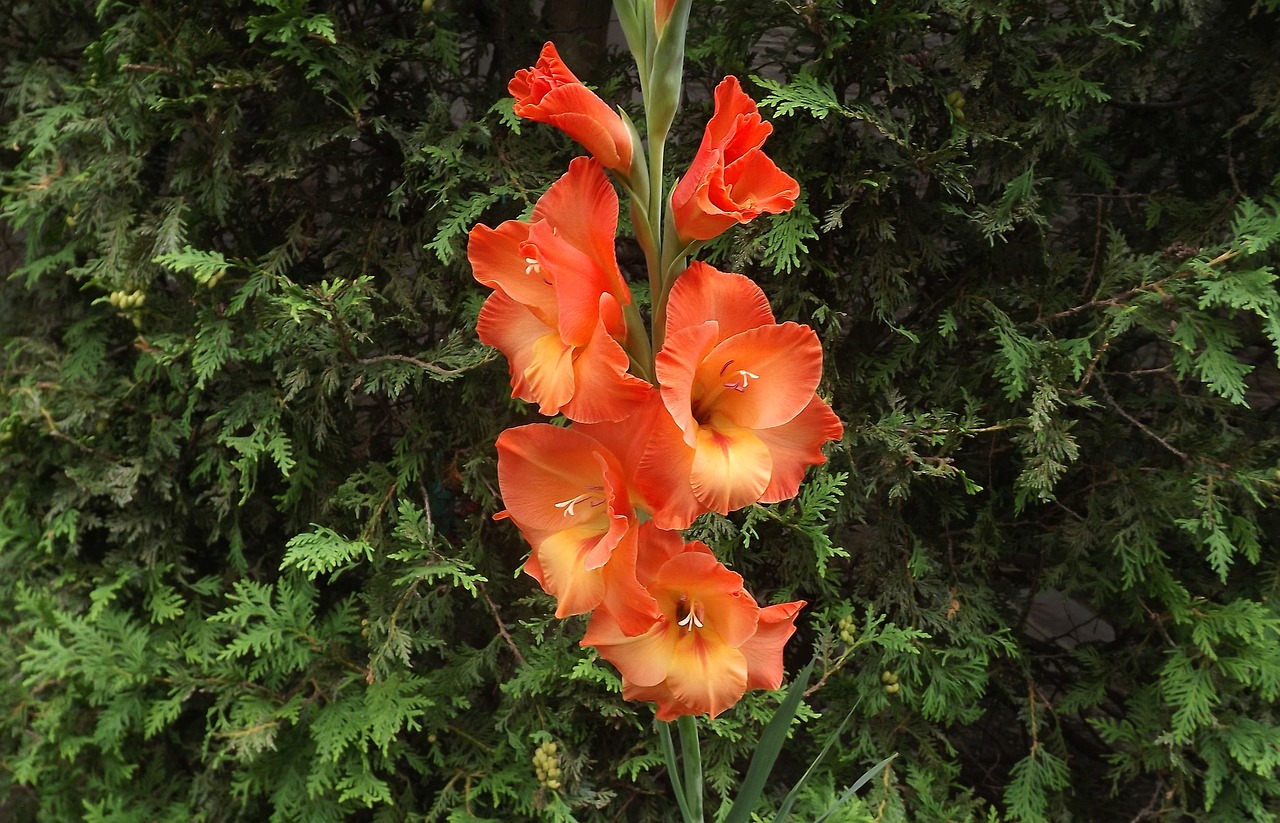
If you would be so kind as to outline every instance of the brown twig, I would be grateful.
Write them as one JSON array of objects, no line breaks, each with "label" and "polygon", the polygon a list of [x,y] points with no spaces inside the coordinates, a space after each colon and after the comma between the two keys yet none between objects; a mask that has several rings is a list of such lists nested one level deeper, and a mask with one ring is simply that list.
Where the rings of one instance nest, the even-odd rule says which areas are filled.
[{"label": "brown twig", "polygon": [[1114,399],[1106,387],[1102,379],[1098,378],[1097,383],[1109,405],[1126,420],[1136,427],[1142,432],[1153,439],[1161,445],[1184,461],[1191,461],[1190,456],[1173,446],[1144,424],[1125,411]]},{"label": "brown twig", "polygon": [[[360,359],[356,362],[365,365],[369,365],[384,362],[405,362],[435,374],[446,376],[450,376],[462,374],[469,370],[468,368],[460,369],[446,369],[420,359],[404,355],[390,354]],[[487,362],[492,359],[491,355],[482,360],[477,365]]]},{"label": "brown twig", "polygon": [[521,665],[525,665],[526,661],[509,632],[507,631],[499,614],[497,606],[487,594],[483,583],[478,583],[477,587],[482,597],[488,606],[494,618],[499,633]]},{"label": "brown twig", "polygon": [[[1144,293],[1159,290],[1164,284],[1189,277],[1197,272],[1190,269],[1185,269],[1176,273],[1147,284],[1127,290],[1110,298],[1093,300],[1058,312],[1048,316],[1038,318],[1037,322],[1047,322],[1068,317],[1093,308],[1119,307],[1134,296]],[[1241,249],[1229,249],[1206,264],[1211,267],[1227,261],[1239,255]]]}]

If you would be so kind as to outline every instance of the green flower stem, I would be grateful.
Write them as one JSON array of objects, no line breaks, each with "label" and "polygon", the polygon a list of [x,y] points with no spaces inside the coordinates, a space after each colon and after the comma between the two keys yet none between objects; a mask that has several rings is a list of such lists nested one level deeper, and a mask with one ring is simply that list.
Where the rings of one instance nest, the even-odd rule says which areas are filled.
[{"label": "green flower stem", "polygon": [[626,326],[626,339],[623,345],[631,361],[633,373],[651,383],[655,383],[656,379],[653,353],[648,336],[645,332],[644,322],[634,301],[622,307]]},{"label": "green flower stem", "polygon": [[659,721],[657,724],[662,751],[667,770],[678,805],[683,823],[693,823],[687,801],[670,729],[671,724],[665,721]]},{"label": "green flower stem", "polygon": [[686,715],[679,718],[677,722],[680,735],[684,776],[683,780],[688,808],[688,819],[693,823],[703,823],[703,784],[702,767],[696,717]]},{"label": "green flower stem", "polygon": [[661,349],[665,336],[667,294],[669,289],[664,277],[663,259],[666,245],[662,232],[665,207],[665,193],[663,185],[663,166],[667,132],[664,128],[658,133],[649,130],[649,202],[647,206],[647,233],[653,242],[645,246],[647,270],[652,302],[651,333],[652,349],[655,354]]}]

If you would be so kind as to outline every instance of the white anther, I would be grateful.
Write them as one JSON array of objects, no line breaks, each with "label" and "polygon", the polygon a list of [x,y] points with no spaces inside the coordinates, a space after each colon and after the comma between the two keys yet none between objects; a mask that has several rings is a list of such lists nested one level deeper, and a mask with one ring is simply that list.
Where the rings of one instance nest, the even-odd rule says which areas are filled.
[{"label": "white anther", "polygon": [[587,500],[591,499],[592,495],[588,494],[581,494],[569,500],[555,503],[555,507],[565,509],[563,516],[571,516],[575,515],[574,506]]},{"label": "white anther", "polygon": [[725,387],[742,393],[749,384],[749,379],[760,379],[759,375],[750,372],[746,370],[738,370],[738,374],[741,382],[725,383],[724,386]]},{"label": "white anther", "polygon": [[691,609],[687,615],[682,620],[678,621],[678,625],[684,627],[691,632],[695,628],[703,628],[704,624],[696,615],[696,610]]}]

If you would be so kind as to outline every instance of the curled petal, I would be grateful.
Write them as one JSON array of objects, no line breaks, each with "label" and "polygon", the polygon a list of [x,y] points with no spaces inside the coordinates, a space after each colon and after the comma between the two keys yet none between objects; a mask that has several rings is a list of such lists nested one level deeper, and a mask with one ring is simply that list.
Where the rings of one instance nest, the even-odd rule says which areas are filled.
[{"label": "curled petal", "polygon": [[843,425],[826,403],[815,394],[803,411],[790,421],[780,426],[756,431],[756,434],[769,450],[773,467],[769,485],[758,502],[773,503],[794,497],[797,493],[807,467],[824,463],[826,459],[821,450],[823,444],[831,440],[839,440],[843,434]]},{"label": "curled petal", "polygon": [[[627,354],[618,342],[610,336],[602,318],[597,320],[593,336],[588,344],[576,353],[572,368],[574,390],[571,398],[561,407],[561,411],[572,420],[585,423],[597,423],[603,421],[619,421],[627,418],[646,397],[652,387],[647,382],[628,373],[630,362]],[[600,295],[601,303],[613,300],[609,295]]]},{"label": "curled petal", "polygon": [[530,309],[514,300],[501,291],[496,291],[484,301],[477,323],[477,332],[481,341],[502,351],[508,360],[513,397],[538,404],[541,414],[555,415],[574,395],[573,349],[562,341],[557,330],[538,318]]},{"label": "curled petal", "polygon": [[794,622],[805,600],[765,607],[760,610],[756,633],[739,648],[746,658],[748,670],[747,689],[773,690],[780,687],[784,675],[782,654],[784,645],[795,632]]},{"label": "curled petal", "polygon": [[581,526],[551,533],[535,547],[524,568],[525,572],[534,577],[545,591],[557,598],[556,616],[562,618],[591,611],[603,600],[605,593],[604,575],[598,569],[587,569],[586,558],[600,546],[602,532],[590,526]]}]

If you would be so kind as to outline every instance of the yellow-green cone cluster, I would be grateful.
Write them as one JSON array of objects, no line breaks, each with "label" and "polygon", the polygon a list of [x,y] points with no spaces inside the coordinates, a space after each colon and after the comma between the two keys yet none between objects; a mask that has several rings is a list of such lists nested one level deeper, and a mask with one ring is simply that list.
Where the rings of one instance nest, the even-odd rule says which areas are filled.
[{"label": "yellow-green cone cluster", "polygon": [[839,639],[846,644],[851,644],[854,642],[857,626],[854,620],[851,616],[844,616],[839,619],[837,626]]},{"label": "yellow-green cone cluster", "polygon": [[888,694],[892,695],[898,693],[900,689],[899,681],[899,677],[896,673],[887,670],[882,672],[881,679],[884,691]]},{"label": "yellow-green cone cluster", "polygon": [[553,742],[544,742],[534,751],[533,762],[539,783],[544,787],[553,790],[558,790],[561,786],[561,771],[558,764],[557,745]]},{"label": "yellow-green cone cluster", "polygon": [[140,308],[146,303],[146,294],[141,290],[134,290],[129,292],[119,291],[115,291],[111,292],[108,298],[108,302],[114,307],[126,313],[130,310]]}]

